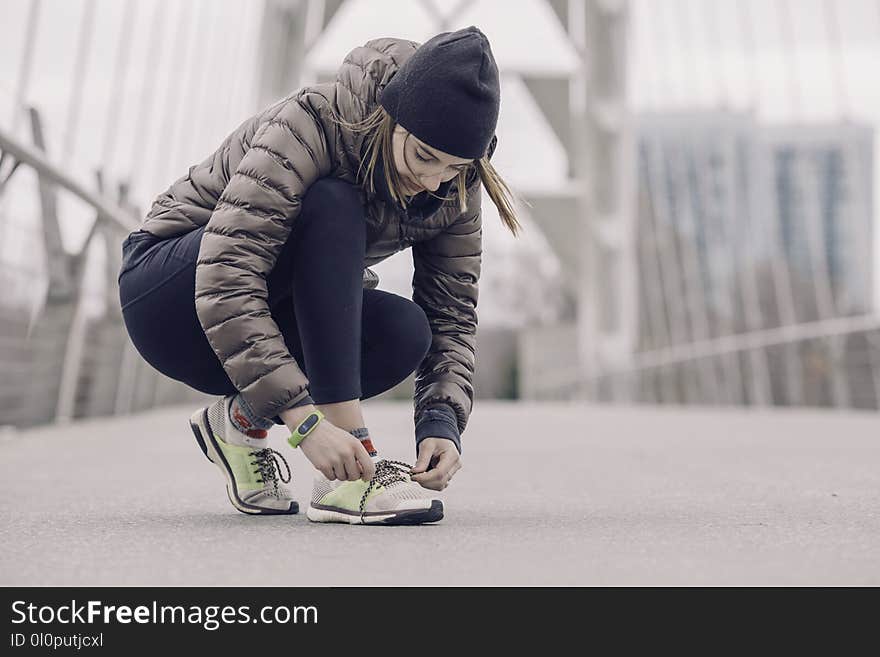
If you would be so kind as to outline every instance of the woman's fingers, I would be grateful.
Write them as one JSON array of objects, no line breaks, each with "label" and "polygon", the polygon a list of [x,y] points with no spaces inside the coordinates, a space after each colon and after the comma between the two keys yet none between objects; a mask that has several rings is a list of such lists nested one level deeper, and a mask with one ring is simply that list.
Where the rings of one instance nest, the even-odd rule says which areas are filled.
[{"label": "woman's fingers", "polygon": [[444,483],[444,488],[448,487],[448,486],[452,479],[455,474],[461,469],[462,465],[460,459],[453,464],[453,465],[449,473],[446,478],[445,485]]},{"label": "woman's fingers", "polygon": [[354,454],[352,454],[345,458],[344,463],[346,474],[346,479],[349,481],[355,481],[361,477],[361,473],[359,465]]},{"label": "woman's fingers", "polygon": [[424,487],[436,490],[441,490],[446,487],[450,476],[457,470],[458,456],[457,452],[453,449],[452,451],[446,451],[441,454],[436,466],[427,472],[414,474],[410,477]]},{"label": "woman's fingers", "polygon": [[365,481],[369,481],[374,476],[375,470],[375,465],[369,454],[360,442],[358,440],[358,445],[355,451],[355,459],[360,471],[357,478],[361,478]]},{"label": "woman's fingers", "polygon": [[422,473],[426,471],[430,465],[431,459],[434,453],[434,447],[432,443],[426,441],[426,442],[421,443],[417,460],[415,465],[412,470],[413,473]]}]

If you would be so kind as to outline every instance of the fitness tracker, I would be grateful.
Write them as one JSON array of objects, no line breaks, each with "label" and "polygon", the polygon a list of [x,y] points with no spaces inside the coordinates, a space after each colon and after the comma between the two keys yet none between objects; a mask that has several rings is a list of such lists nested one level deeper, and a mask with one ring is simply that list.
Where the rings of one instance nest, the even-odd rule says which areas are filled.
[{"label": "fitness tracker", "polygon": [[296,449],[302,441],[315,429],[324,416],[321,411],[317,409],[308,415],[298,426],[288,439],[289,444]]}]

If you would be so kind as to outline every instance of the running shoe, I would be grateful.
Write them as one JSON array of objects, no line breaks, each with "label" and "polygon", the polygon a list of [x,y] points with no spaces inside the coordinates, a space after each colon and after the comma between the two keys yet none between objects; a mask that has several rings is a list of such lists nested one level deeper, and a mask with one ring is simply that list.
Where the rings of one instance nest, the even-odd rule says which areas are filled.
[{"label": "running shoe", "polygon": [[315,480],[311,502],[307,510],[308,520],[315,522],[337,522],[353,524],[414,525],[439,521],[443,518],[443,502],[410,478],[411,466],[403,462],[383,459],[376,462],[374,475],[368,483],[360,479],[353,481],[331,481],[319,473]]},{"label": "running shoe", "polygon": [[[285,485],[291,481],[291,471],[285,459],[279,452],[266,446],[266,437],[257,438],[238,431],[229,418],[229,405],[234,397],[227,396],[194,413],[189,422],[199,446],[207,458],[219,468],[225,477],[228,496],[234,507],[243,513],[260,515],[275,514],[297,514],[300,508]],[[282,474],[282,466],[287,474]]]}]

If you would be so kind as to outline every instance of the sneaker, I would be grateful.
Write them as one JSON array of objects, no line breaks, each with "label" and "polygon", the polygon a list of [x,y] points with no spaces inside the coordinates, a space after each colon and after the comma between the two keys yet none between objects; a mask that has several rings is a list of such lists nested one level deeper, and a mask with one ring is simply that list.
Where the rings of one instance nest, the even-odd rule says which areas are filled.
[{"label": "sneaker", "polygon": [[443,518],[443,503],[440,499],[433,497],[419,484],[410,479],[411,466],[402,462],[382,459],[376,462],[374,475],[368,483],[360,479],[353,481],[331,481],[319,473],[315,480],[312,499],[307,511],[308,520],[315,522],[339,522],[353,524],[370,524],[401,525],[420,524],[439,521]]},{"label": "sneaker", "polygon": [[[202,451],[209,460],[220,468],[226,480],[226,488],[230,501],[237,510],[250,514],[297,514],[300,506],[292,497],[288,488],[282,485],[291,481],[290,468],[283,456],[275,450],[268,447],[266,437],[258,439],[236,430],[229,418],[229,406],[233,397],[224,397],[211,405],[194,413],[190,420],[191,428]],[[287,471],[286,478],[280,474],[282,463]]]}]

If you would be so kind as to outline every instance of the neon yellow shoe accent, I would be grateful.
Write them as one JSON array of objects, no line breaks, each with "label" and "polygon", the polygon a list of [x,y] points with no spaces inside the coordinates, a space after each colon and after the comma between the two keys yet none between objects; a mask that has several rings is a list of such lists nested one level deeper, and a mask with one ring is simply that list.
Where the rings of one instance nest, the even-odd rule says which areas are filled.
[{"label": "neon yellow shoe accent", "polygon": [[225,443],[219,439],[217,443],[231,470],[239,491],[250,491],[263,489],[265,485],[259,470],[255,456],[256,450],[252,447],[238,446]]},{"label": "neon yellow shoe accent", "polygon": [[[338,488],[329,492],[320,499],[318,503],[323,505],[336,507],[352,511],[360,512],[360,506],[364,493],[369,486],[369,482],[359,479],[355,481],[346,481],[340,484]],[[371,499],[385,490],[384,486],[374,487],[367,497],[365,503]]]}]

